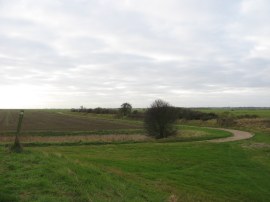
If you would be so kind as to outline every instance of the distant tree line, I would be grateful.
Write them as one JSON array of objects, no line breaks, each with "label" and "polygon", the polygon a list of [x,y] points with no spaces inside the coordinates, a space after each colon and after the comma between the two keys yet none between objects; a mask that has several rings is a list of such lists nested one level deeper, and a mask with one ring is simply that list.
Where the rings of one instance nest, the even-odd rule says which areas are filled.
[{"label": "distant tree line", "polygon": [[[120,108],[103,108],[99,107],[95,108],[86,108],[82,106],[81,107],[76,109],[77,108],[72,108],[71,111],[72,112],[92,113],[97,114],[114,114],[118,116],[119,117],[129,117],[132,113],[132,106],[131,104],[126,102],[121,105]],[[134,114],[136,114],[136,110],[135,109]]]},{"label": "distant tree line", "polygon": [[72,107],[71,112],[77,112],[88,113],[103,114],[117,114],[119,110],[118,109],[110,108],[104,108],[99,107],[95,108],[77,108],[79,109],[73,108]]},{"label": "distant tree line", "polygon": [[[114,114],[120,116],[124,116],[132,119],[143,120],[145,117],[145,113],[146,109],[138,110],[137,109],[133,110],[131,104],[127,103],[123,103],[120,108],[103,108],[99,107],[95,108],[85,108],[81,106],[80,108],[72,108],[71,111],[74,112],[92,113],[97,114]],[[204,121],[218,118],[218,115],[214,113],[210,113],[202,112],[186,108],[175,107],[175,109],[177,113],[177,118],[179,119],[192,120],[202,120]]]},{"label": "distant tree line", "polygon": [[259,118],[259,116],[254,114],[245,114],[241,115],[238,115],[237,118],[240,119],[250,119]]},{"label": "distant tree line", "polygon": [[244,118],[257,118],[257,115],[252,115],[246,114],[237,116],[229,111],[217,114],[212,112],[203,112],[188,108],[175,107],[171,105],[167,102],[159,99],[154,101],[149,108],[143,109],[132,109],[132,105],[126,102],[121,105],[120,108],[103,108],[99,107],[95,108],[85,108],[82,106],[77,109],[74,108],[70,110],[73,112],[91,113],[100,114],[115,114],[115,118],[126,118],[135,119],[139,120],[144,121],[144,127],[149,135],[154,137],[158,139],[161,138],[166,138],[173,135],[176,135],[178,130],[176,125],[177,119],[188,120],[199,120],[204,121],[211,120],[215,120],[219,126],[225,127],[229,127],[233,126],[237,123],[237,119]]},{"label": "distant tree line", "polygon": [[178,114],[178,119],[193,120],[202,120],[204,121],[213,119],[217,119],[218,117],[218,115],[214,113],[211,112],[211,113],[202,112],[194,110],[187,108],[177,108]]}]

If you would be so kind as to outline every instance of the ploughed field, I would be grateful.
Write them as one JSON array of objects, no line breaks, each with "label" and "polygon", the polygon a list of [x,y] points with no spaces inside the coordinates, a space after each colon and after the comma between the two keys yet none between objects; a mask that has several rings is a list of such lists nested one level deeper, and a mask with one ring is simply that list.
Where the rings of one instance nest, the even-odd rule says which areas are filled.
[{"label": "ploughed field", "polygon": [[[61,111],[37,110],[25,110],[24,117],[22,127],[22,132],[34,131],[38,132],[39,131],[84,131],[107,130],[130,129],[138,129],[142,126],[122,122],[118,122],[111,120],[99,119],[80,116],[74,116],[71,114],[65,114]],[[5,132],[14,132],[16,129],[18,121],[18,116],[19,110],[0,110],[0,130],[2,134]]]}]

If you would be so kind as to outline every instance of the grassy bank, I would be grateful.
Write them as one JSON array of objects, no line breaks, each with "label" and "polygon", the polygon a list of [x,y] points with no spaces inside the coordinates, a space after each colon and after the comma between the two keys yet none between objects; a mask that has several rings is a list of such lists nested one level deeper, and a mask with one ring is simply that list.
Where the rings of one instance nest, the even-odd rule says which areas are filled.
[{"label": "grassy bank", "polygon": [[11,154],[1,148],[0,163],[0,201],[165,201],[171,198],[177,198],[181,201],[267,201],[270,196],[269,192],[270,184],[270,171],[269,148],[251,146],[270,141],[270,138],[266,134],[257,134],[255,139],[234,143],[224,143],[220,144],[206,143],[147,143],[94,146],[44,147],[27,148],[24,154]]}]

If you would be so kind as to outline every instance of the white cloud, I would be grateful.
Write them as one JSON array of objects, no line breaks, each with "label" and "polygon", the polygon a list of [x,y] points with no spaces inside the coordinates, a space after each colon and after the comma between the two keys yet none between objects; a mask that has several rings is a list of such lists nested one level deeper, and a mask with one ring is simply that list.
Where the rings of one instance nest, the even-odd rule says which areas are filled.
[{"label": "white cloud", "polygon": [[[156,1],[128,0],[114,1],[104,0],[100,1],[78,0],[11,0],[9,1],[0,1],[0,88],[4,92],[14,91],[18,89],[21,93],[25,92],[32,101],[22,100],[18,102],[11,97],[7,96],[4,101],[0,101],[0,107],[16,107],[21,106],[32,107],[74,107],[82,105],[90,107],[104,106],[109,107],[118,107],[122,102],[127,101],[132,102],[133,106],[144,107],[157,98],[162,98],[179,106],[269,106],[269,94],[270,82],[268,78],[270,71],[270,29],[268,25],[270,18],[270,3],[266,0],[250,0],[236,1],[208,0],[204,1],[194,0],[162,0]],[[11,98],[14,102],[7,102]]]}]

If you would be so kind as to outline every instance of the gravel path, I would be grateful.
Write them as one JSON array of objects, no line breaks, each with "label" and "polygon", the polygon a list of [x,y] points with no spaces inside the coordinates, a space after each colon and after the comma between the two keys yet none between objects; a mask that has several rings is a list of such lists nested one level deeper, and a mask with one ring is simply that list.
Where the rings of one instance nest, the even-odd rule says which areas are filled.
[{"label": "gravel path", "polygon": [[216,139],[212,140],[205,140],[208,142],[213,142],[217,143],[224,142],[228,142],[241,140],[248,139],[252,137],[254,137],[252,136],[254,135],[249,132],[237,130],[230,129],[218,128],[216,129],[227,131],[232,133],[234,135],[230,137]]}]

